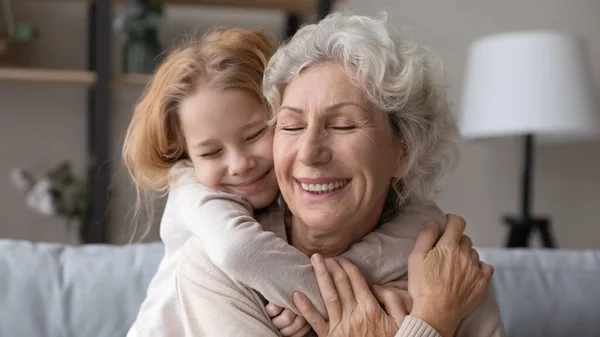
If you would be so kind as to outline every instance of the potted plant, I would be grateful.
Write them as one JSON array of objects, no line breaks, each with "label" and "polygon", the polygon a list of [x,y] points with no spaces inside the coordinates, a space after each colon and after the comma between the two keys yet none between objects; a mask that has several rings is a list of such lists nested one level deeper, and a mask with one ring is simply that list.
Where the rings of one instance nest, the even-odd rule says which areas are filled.
[{"label": "potted plant", "polygon": [[113,24],[116,30],[126,35],[127,39],[123,49],[123,67],[122,71],[125,73],[132,73],[151,74],[159,62],[159,58],[162,52],[162,48],[158,38],[158,27],[162,19],[163,11],[163,0],[129,0],[126,5],[124,10],[117,18]]},{"label": "potted plant", "polygon": [[69,240],[72,245],[79,245],[83,243],[82,233],[87,227],[89,216],[90,201],[87,183],[76,176],[72,170],[70,164],[65,161],[48,171],[39,178],[36,178],[30,171],[18,168],[12,171],[11,179],[16,188],[24,193],[26,205],[33,210],[40,214],[48,216],[55,216],[63,218],[69,234]]}]

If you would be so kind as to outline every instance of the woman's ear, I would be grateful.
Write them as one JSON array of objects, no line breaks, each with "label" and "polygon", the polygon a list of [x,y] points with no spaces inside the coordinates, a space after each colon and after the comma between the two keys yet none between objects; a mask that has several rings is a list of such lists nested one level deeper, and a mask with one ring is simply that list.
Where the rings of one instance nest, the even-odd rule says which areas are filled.
[{"label": "woman's ear", "polygon": [[408,153],[404,142],[399,140],[398,143],[399,153],[397,157],[396,165],[394,173],[393,177],[397,178],[403,178],[406,174],[407,165],[408,157]]}]

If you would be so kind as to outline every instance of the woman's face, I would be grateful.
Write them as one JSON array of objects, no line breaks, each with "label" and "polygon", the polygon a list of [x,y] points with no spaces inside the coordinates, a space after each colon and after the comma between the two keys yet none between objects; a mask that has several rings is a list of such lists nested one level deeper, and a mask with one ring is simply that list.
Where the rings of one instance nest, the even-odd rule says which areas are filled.
[{"label": "woman's face", "polygon": [[288,85],[283,93],[281,109],[278,113],[274,139],[274,165],[281,192],[294,216],[308,227],[323,233],[349,230],[355,232],[361,228],[373,228],[379,218],[391,180],[401,168],[401,142],[392,137],[385,114],[371,107],[363,92],[353,84],[340,63],[326,62],[304,70]]}]

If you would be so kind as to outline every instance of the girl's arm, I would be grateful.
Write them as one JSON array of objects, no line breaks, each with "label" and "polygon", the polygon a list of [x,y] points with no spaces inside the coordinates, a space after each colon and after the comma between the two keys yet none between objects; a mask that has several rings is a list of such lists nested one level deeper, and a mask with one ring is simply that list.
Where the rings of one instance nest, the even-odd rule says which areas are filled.
[{"label": "girl's arm", "polygon": [[384,223],[381,227],[365,236],[361,241],[354,244],[342,255],[349,260],[361,270],[369,285],[382,284],[407,277],[408,257],[414,246],[417,234],[427,220],[434,219],[441,224],[445,224],[446,216],[434,202],[411,205],[402,210],[402,212],[389,222]]},{"label": "girl's arm", "polygon": [[[234,280],[258,291],[270,302],[298,313],[292,298],[295,291],[303,291],[317,307],[320,312],[325,313],[324,305],[320,296],[309,258],[270,231],[266,231],[253,217],[253,211],[250,205],[240,197],[227,193],[211,190],[199,184],[188,184],[173,190],[176,194],[179,206],[177,214],[180,220],[199,242],[212,262]],[[283,217],[272,219],[283,230]]]}]

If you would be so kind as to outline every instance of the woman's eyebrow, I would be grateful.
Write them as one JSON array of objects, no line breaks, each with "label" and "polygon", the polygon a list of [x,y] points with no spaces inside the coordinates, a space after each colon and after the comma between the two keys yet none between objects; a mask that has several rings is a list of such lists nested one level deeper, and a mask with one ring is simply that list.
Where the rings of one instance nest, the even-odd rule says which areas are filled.
[{"label": "woman's eyebrow", "polygon": [[365,112],[369,112],[366,108],[357,103],[346,101],[348,102],[343,102],[337,103],[326,108],[325,111],[331,111],[336,110],[344,106],[350,105],[355,106],[365,111]]},{"label": "woman's eyebrow", "polygon": [[282,110],[284,109],[289,110],[293,112],[300,113],[298,114],[302,114],[305,112],[302,109],[288,106],[282,106],[281,109]]},{"label": "woman's eyebrow", "polygon": [[[369,112],[366,108],[361,105],[357,103],[351,102],[347,101],[349,102],[342,102],[334,104],[326,108],[325,111],[328,112],[336,110],[344,106],[349,105],[355,106],[365,111],[365,112]],[[305,113],[302,109],[294,107],[288,106],[282,106],[281,109],[282,110],[284,109],[301,114]]]}]

